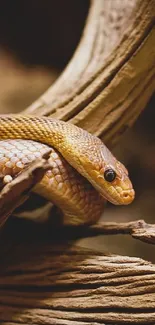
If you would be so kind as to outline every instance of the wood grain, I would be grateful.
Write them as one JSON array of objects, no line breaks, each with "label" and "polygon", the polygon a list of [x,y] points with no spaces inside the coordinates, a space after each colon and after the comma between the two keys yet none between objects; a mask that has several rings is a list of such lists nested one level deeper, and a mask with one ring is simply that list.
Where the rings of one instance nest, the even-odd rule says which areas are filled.
[{"label": "wood grain", "polygon": [[55,245],[48,237],[48,241],[42,238],[33,242],[33,236],[30,240],[21,241],[7,258],[1,263],[0,276],[0,316],[1,324],[22,324],[98,324],[155,324],[155,266],[138,258],[134,258],[119,256],[107,256],[101,253],[80,248],[64,243]]},{"label": "wood grain", "polygon": [[94,134],[99,135],[109,146],[113,145],[118,141],[120,136],[133,124],[145,106],[155,89],[155,50],[154,46],[155,32],[155,0],[124,0],[110,1],[102,0],[92,2],[92,3],[81,41],[72,59],[62,74],[58,79],[38,100],[25,110],[25,113],[48,115],[61,119],[70,121]]}]

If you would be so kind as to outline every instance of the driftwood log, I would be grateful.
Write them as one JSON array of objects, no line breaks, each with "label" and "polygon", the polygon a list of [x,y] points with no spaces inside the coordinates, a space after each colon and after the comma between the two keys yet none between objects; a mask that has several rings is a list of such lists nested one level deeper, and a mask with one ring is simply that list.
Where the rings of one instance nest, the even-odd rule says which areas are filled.
[{"label": "driftwood log", "polygon": [[[76,247],[72,243],[60,242],[53,242],[48,234],[43,236],[40,231],[38,237],[29,231],[29,238],[22,239],[22,234],[14,240],[14,248],[12,249],[9,245],[3,257],[1,255],[0,286],[0,314],[1,324],[73,324],[81,325],[88,324],[155,324],[155,266],[138,258],[132,258],[120,256],[107,256],[101,253]],[[25,228],[18,228],[23,231]]]},{"label": "driftwood log", "polygon": [[[104,324],[155,324],[155,266],[139,258],[117,256],[84,249],[77,246],[79,237],[110,233],[129,233],[134,237],[155,244],[155,225],[148,225],[141,221],[128,224],[99,224],[86,229],[73,230],[56,228],[54,231],[49,227],[31,225],[21,221],[11,219],[2,231],[0,241],[0,323],[5,325],[22,324],[61,324],[65,325]],[[91,4],[86,24],[81,41],[71,61],[53,86],[33,104],[23,112],[27,113],[48,115],[69,121],[99,136],[110,146],[114,145],[127,128],[131,126],[145,107],[155,88],[155,0],[94,0]],[[27,195],[30,187],[24,182]],[[18,186],[19,195],[26,195]],[[31,181],[29,185],[34,182],[33,173],[31,173]],[[40,172],[44,172],[40,163]],[[33,166],[33,171],[38,166]]]}]

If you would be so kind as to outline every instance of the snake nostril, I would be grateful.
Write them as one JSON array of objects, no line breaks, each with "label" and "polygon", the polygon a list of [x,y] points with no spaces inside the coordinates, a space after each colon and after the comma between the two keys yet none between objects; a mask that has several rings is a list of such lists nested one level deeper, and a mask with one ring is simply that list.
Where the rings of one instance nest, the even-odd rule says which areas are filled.
[{"label": "snake nostril", "polygon": [[128,198],[129,197],[129,193],[128,192],[124,192],[123,195],[124,198]]},{"label": "snake nostril", "polygon": [[123,197],[122,195],[123,202],[125,205],[128,204],[130,204],[133,200],[135,196],[134,194],[134,190],[127,190],[123,192]]}]

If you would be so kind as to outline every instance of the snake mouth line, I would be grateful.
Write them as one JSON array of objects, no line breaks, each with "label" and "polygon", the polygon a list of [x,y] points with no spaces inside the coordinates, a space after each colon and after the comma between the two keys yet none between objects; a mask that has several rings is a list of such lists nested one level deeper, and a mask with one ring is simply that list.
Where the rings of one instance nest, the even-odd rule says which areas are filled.
[{"label": "snake mouth line", "polygon": [[102,195],[102,197],[107,200],[113,204],[118,205],[126,205],[131,204],[135,197],[135,191],[132,189],[128,190],[122,190],[122,192],[120,193],[117,191],[113,191],[113,193],[109,191],[110,192],[105,193],[105,191]]}]

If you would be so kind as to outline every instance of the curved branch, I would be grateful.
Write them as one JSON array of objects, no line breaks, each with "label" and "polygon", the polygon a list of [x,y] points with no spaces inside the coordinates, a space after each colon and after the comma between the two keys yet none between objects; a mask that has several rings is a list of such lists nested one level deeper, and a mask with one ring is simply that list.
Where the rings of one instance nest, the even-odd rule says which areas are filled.
[{"label": "curved branch", "polygon": [[60,119],[69,120],[73,123],[103,138],[105,142],[111,143],[117,140],[122,133],[134,122],[147,103],[155,88],[154,73],[155,75],[155,51],[154,47],[155,29],[154,30],[155,17],[154,12],[155,0],[126,0],[110,1],[99,0],[92,3],[83,36],[79,45],[71,61],[55,84],[33,104],[24,112],[27,113],[51,115]]}]

